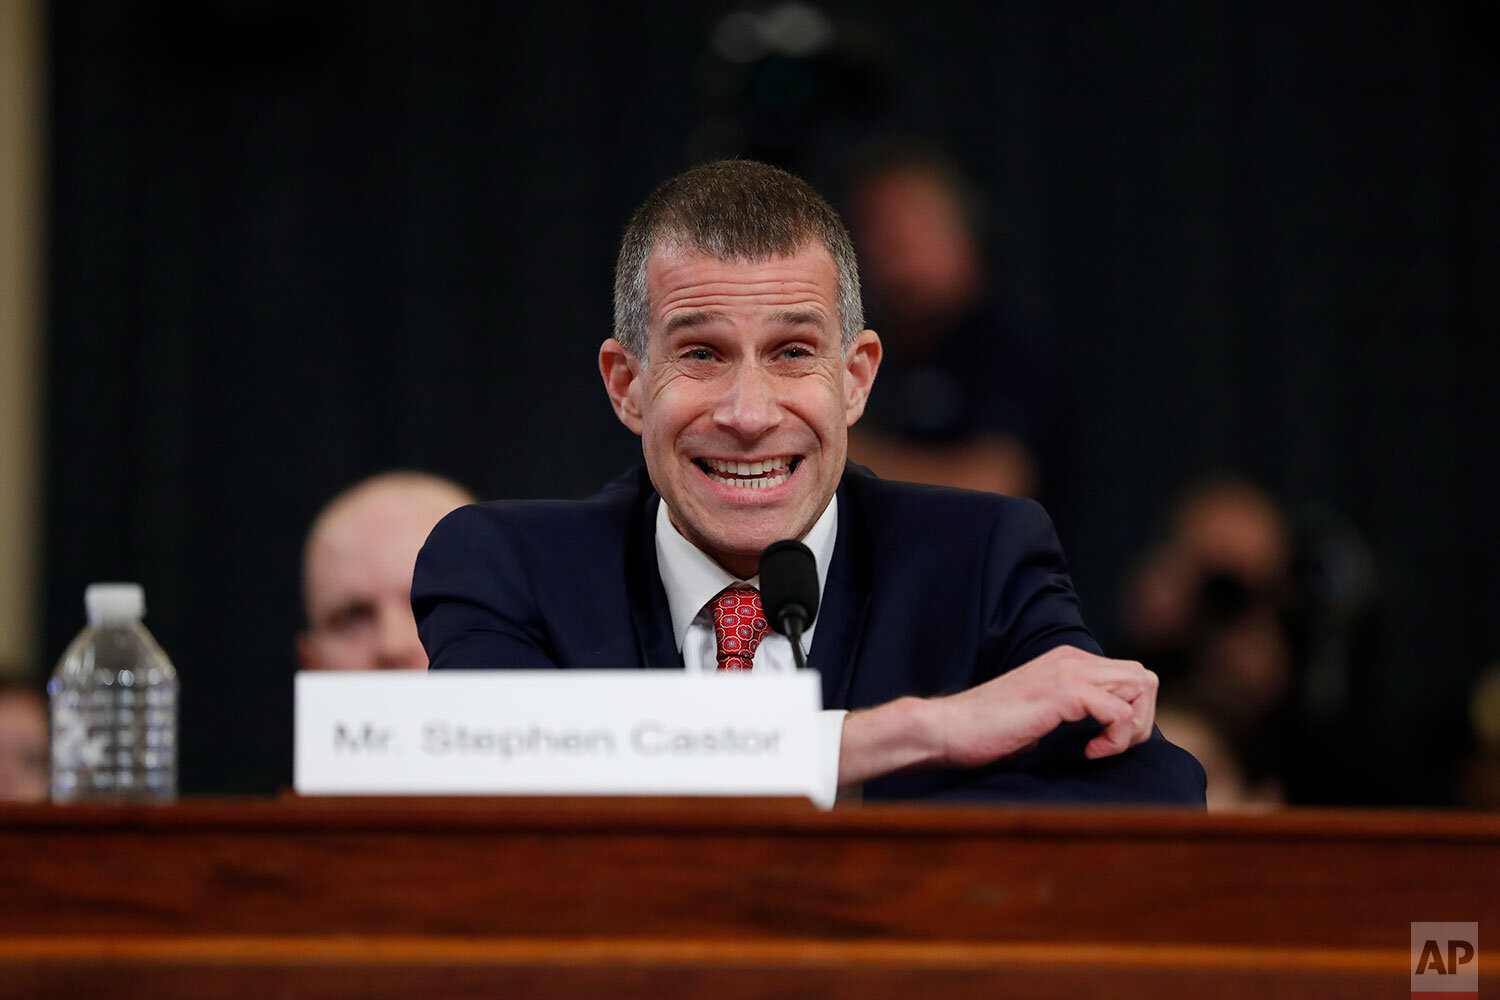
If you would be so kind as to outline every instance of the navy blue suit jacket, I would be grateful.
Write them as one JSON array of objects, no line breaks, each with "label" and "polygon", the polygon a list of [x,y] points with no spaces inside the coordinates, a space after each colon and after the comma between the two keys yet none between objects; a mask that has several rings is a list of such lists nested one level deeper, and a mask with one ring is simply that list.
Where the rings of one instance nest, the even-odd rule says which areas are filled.
[{"label": "navy blue suit jacket", "polygon": [[[1035,502],[981,493],[884,481],[850,464],[839,487],[839,525],[808,663],[821,674],[825,708],[872,708],[903,695],[929,697],[965,690],[1064,644],[1099,652],[1086,626],[1049,518]],[[683,668],[656,559],[654,535],[658,497],[642,467],[582,501],[501,501],[460,508],[437,525],[417,559],[412,596],[420,633],[433,669]],[[987,768],[894,775],[865,783],[865,798],[943,798],[1023,801],[1203,803],[1205,782],[1198,762],[1159,734],[1123,754],[1090,762],[1082,747],[1101,727],[1087,721],[1062,726],[1027,753]]]}]

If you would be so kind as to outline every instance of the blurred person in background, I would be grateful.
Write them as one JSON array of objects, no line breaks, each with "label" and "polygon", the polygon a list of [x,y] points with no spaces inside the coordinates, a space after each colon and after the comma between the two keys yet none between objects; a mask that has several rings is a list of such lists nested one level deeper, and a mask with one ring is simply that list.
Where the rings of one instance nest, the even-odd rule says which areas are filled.
[{"label": "blurred person in background", "polygon": [[850,433],[850,457],[887,478],[940,484],[1013,495],[1057,497],[1058,447],[1062,438],[1055,363],[1044,345],[1008,321],[995,297],[983,248],[980,200],[972,183],[941,153],[905,146],[871,157],[856,173],[847,191],[848,214],[874,325],[881,330],[884,347],[880,390],[872,395],[862,425]]},{"label": "blurred person in background", "polygon": [[1292,598],[1292,539],[1282,511],[1266,493],[1247,481],[1227,477],[1208,480],[1189,490],[1173,509],[1166,538],[1147,552],[1127,585],[1124,619],[1131,654],[1153,665],[1210,733],[1223,742],[1229,770],[1241,773],[1228,781],[1243,787],[1279,784],[1288,754],[1287,728],[1297,661],[1289,620]]},{"label": "blurred person in background", "polygon": [[1286,515],[1265,490],[1240,478],[1214,477],[1193,486],[1174,507],[1165,538],[1146,552],[1127,584],[1122,617],[1129,654],[1151,664],[1176,693],[1179,708],[1221,743],[1232,765],[1225,768],[1226,795],[1244,794],[1243,805],[1276,802],[1342,804],[1380,801],[1378,757],[1391,751],[1359,739],[1360,727],[1373,711],[1356,703],[1373,659],[1373,625],[1377,591],[1372,556],[1359,534],[1335,517],[1295,533]]},{"label": "blurred person in background", "polygon": [[1126,598],[1125,620],[1130,646],[1165,676],[1177,675],[1185,682],[1192,696],[1238,738],[1284,700],[1292,682],[1294,655],[1284,620],[1291,593],[1292,544],[1289,529],[1279,508],[1263,490],[1241,479],[1212,479],[1190,490],[1174,509],[1167,537],[1147,553],[1130,581]]},{"label": "blurred person in background", "polygon": [[15,680],[0,679],[0,801],[35,802],[47,800],[48,795],[49,773],[49,736],[48,715],[45,699],[36,688]]},{"label": "blurred person in background", "polygon": [[303,589],[307,628],[297,637],[297,654],[302,670],[427,669],[427,658],[417,634],[409,599],[415,558],[432,527],[453,509],[474,502],[474,497],[452,481],[425,473],[400,471],[380,474],[357,483],[331,500],[316,517],[304,544]]}]

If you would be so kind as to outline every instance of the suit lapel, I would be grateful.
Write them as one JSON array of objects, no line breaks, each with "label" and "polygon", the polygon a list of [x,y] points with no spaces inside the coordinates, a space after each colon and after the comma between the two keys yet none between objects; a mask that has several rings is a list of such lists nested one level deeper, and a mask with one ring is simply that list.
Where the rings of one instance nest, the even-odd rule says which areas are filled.
[{"label": "suit lapel", "polygon": [[867,543],[855,489],[849,488],[850,473],[848,467],[839,491],[839,517],[838,532],[817,619],[812,649],[809,656],[809,667],[820,671],[824,708],[848,708],[851,687],[870,598]]},{"label": "suit lapel", "polygon": [[640,668],[683,669],[682,657],[676,646],[667,599],[658,569],[655,545],[655,525],[657,506],[661,501],[642,472],[644,501],[638,505],[631,547],[627,560],[627,571],[629,583],[627,596],[637,639]]}]

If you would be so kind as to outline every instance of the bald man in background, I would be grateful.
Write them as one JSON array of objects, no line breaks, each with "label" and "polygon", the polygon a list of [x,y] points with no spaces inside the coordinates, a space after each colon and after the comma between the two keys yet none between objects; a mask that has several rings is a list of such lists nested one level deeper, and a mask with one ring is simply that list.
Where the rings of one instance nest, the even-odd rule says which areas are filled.
[{"label": "bald man in background", "polygon": [[440,477],[420,472],[388,472],[363,480],[336,496],[320,512],[308,533],[303,556],[303,590],[307,629],[297,637],[297,656],[303,670],[427,669],[428,661],[417,634],[409,598],[415,557],[432,528],[447,513],[476,499],[459,485]]}]

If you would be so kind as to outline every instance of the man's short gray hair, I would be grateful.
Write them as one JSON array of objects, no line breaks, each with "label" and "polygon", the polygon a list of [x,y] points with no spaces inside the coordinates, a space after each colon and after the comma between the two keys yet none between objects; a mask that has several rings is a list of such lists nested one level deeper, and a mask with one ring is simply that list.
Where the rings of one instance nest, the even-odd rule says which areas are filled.
[{"label": "man's short gray hair", "polygon": [[836,268],[841,347],[846,352],[864,326],[857,261],[849,234],[836,212],[808,183],[785,171],[753,160],[722,160],[695,167],[661,184],[642,204],[627,226],[616,265],[614,299],[614,337],[642,362],[648,358],[650,306],[646,280],[647,261],[658,247],[682,247],[725,261],[762,261],[774,257],[795,255],[811,244],[820,243],[829,253]]}]

